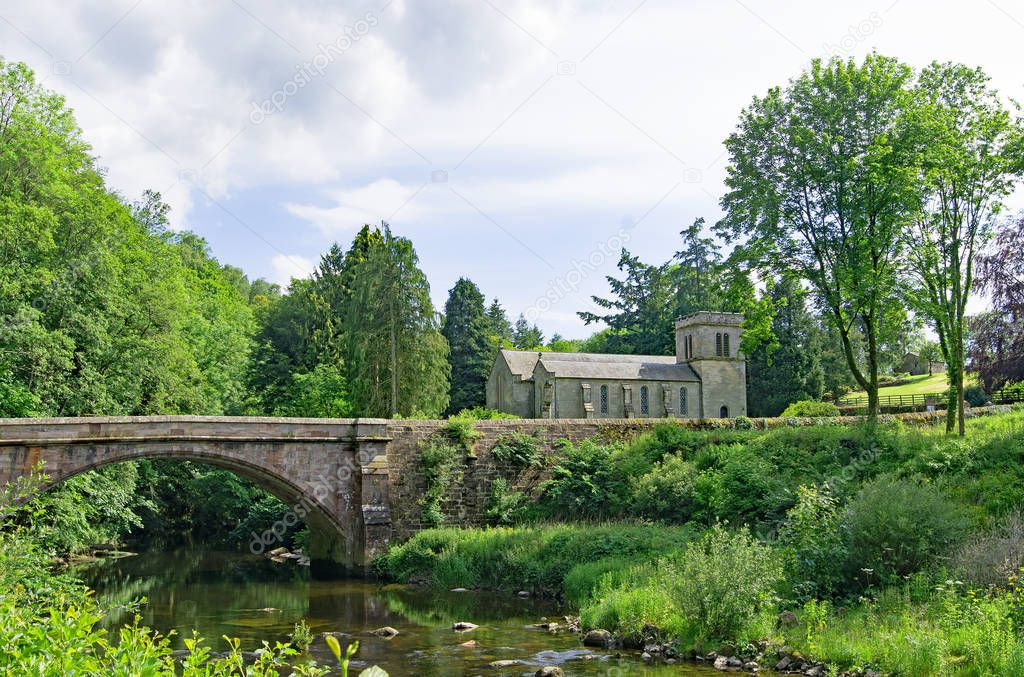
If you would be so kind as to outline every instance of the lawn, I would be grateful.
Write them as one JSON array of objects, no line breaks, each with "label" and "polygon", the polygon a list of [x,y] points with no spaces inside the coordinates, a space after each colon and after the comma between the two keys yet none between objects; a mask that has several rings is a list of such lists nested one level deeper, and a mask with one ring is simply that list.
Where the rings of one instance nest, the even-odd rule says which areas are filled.
[{"label": "lawn", "polygon": [[[929,375],[925,374],[909,377],[909,382],[899,385],[879,388],[879,396],[942,393],[948,389],[948,382],[945,372]],[[843,399],[866,398],[866,393],[862,391],[854,391],[845,396]],[[965,385],[971,385],[976,383],[976,374],[965,374]]]}]

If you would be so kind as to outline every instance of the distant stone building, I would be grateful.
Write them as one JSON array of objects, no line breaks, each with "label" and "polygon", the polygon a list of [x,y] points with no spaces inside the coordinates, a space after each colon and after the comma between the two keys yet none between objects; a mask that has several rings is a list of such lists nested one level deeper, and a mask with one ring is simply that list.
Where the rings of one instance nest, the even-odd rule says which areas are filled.
[{"label": "distant stone building", "polygon": [[930,362],[923,359],[918,353],[908,352],[904,357],[899,368],[900,372],[904,372],[913,375],[934,374],[945,372],[945,362]]},{"label": "distant stone building", "polygon": [[486,394],[488,407],[525,418],[624,418],[643,417],[714,418],[746,415],[746,358],[739,352],[743,315],[734,313],[699,312],[677,320],[675,327],[676,356],[623,355],[500,350],[488,380]]}]

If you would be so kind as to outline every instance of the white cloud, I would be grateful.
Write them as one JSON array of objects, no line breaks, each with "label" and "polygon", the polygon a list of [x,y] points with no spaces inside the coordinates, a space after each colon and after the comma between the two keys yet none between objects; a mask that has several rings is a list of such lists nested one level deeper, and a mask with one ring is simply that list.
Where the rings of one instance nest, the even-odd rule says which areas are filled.
[{"label": "white cloud", "polygon": [[[676,249],[679,228],[699,215],[715,221],[724,172],[723,143],[749,99],[797,74],[813,56],[837,49],[856,57],[876,48],[920,66],[934,59],[982,65],[1005,95],[1024,99],[1017,49],[1023,29],[994,6],[930,0],[762,3],[753,12],[742,3],[707,0],[539,0],[415,2],[301,0],[295,3],[120,0],[98,7],[83,0],[41,0],[4,7],[0,33],[3,57],[28,62],[49,87],[66,96],[115,189],[132,199],[148,187],[161,191],[172,206],[174,223],[206,234],[243,228],[215,210],[204,211],[200,190],[245,218],[256,232],[275,232],[281,214],[234,203],[254,194],[280,195],[280,212],[302,222],[287,247],[308,262],[334,238],[345,239],[363,223],[393,218],[397,230],[412,235],[436,290],[462,274],[491,275],[489,295],[500,295],[508,307],[526,307],[539,292],[520,281],[547,279],[575,250],[621,224],[641,218],[655,205],[630,247],[653,261]],[[281,92],[325,45],[338,44],[369,13],[376,22],[260,124],[251,124],[253,105]],[[476,269],[477,259],[443,256],[455,228],[492,239],[498,260]],[[239,257],[251,273],[288,281],[294,265],[248,236],[252,252]],[[523,231],[523,242],[544,241],[555,260],[549,264],[512,239]],[[586,331],[565,311],[548,330],[575,335]],[[607,291],[599,274],[579,289],[581,299]],[[447,171],[448,182],[431,183],[432,171]],[[496,270],[515,271],[515,279],[500,278]]]},{"label": "white cloud", "polygon": [[315,262],[308,258],[294,254],[279,254],[272,257],[271,266],[273,273],[270,281],[277,283],[286,288],[293,278],[306,278],[311,276],[316,267]]}]

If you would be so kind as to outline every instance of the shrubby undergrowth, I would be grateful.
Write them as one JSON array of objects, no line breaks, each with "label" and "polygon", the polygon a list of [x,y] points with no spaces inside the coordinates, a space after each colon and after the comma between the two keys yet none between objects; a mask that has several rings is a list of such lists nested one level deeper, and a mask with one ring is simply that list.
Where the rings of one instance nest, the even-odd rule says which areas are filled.
[{"label": "shrubby undergrowth", "polygon": [[630,442],[566,444],[546,470],[549,479],[530,495],[505,489],[495,513],[524,526],[511,528],[429,530],[396,547],[377,562],[384,575],[446,587],[521,589],[560,596],[578,608],[585,626],[608,628],[623,638],[656,635],[683,650],[705,651],[725,642],[737,647],[765,640],[826,662],[834,672],[869,668],[902,675],[967,674],[1024,675],[1024,591],[1018,578],[1024,561],[1024,529],[1020,527],[1019,506],[1024,505],[1024,410],[969,420],[967,438],[947,437],[937,429],[890,422],[872,426],[815,425],[763,430],[722,429],[698,431],[667,423]]}]

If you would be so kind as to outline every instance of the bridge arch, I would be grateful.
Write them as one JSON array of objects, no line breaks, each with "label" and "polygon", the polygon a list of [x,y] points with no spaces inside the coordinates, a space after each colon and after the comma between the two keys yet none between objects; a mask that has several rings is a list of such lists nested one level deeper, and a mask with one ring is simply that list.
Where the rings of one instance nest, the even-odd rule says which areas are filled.
[{"label": "bridge arch", "polygon": [[293,518],[301,518],[311,530],[310,554],[316,573],[327,573],[340,569],[363,570],[390,539],[390,514],[387,501],[386,436],[381,434],[377,422],[339,419],[280,419],[225,417],[126,417],[94,419],[0,419],[0,485],[29,473],[41,462],[50,487],[83,472],[122,461],[163,458],[195,461],[229,470],[258,484],[286,503]]}]

